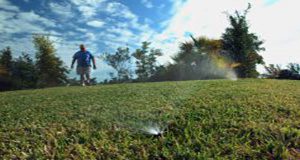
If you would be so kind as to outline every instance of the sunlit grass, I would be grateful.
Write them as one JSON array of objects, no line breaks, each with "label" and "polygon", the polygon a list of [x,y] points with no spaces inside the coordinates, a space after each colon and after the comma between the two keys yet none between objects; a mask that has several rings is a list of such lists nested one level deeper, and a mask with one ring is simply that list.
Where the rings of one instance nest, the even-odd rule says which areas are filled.
[{"label": "sunlit grass", "polygon": [[[236,81],[222,80],[212,81],[193,81],[110,85],[87,87],[66,87],[35,90],[0,93],[0,156],[5,159],[20,158],[34,158],[59,159],[72,158],[93,159],[97,158],[104,159],[158,159],[163,158],[192,159],[210,158],[219,159],[242,159],[249,158],[253,159],[300,158],[300,83],[296,81],[256,80],[240,80]],[[160,134],[149,134],[146,130],[161,131]]]}]

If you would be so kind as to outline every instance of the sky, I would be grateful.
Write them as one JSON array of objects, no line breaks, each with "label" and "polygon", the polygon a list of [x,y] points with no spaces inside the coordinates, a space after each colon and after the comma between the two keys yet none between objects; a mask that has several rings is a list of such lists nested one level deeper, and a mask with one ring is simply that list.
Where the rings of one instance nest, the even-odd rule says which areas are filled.
[{"label": "sky", "polygon": [[[248,20],[250,27],[250,31],[256,33],[260,39],[264,41],[264,46],[267,50],[260,53],[267,64],[279,64],[283,66],[291,62],[296,63],[300,63],[300,18],[296,15],[300,15],[300,0],[295,0],[185,0],[0,0],[0,49],[10,46],[15,57],[23,52],[34,55],[35,51],[32,41],[32,34],[48,34],[53,42],[57,50],[57,54],[69,67],[73,55],[78,49],[79,44],[85,44],[88,50],[94,54],[97,58],[97,65],[98,69],[91,74],[100,81],[109,77],[109,72],[113,72],[112,68],[105,64],[101,56],[104,52],[113,53],[119,47],[128,46],[132,52],[140,46],[141,42],[148,41],[152,42],[152,47],[161,49],[164,55],[159,58],[159,64],[166,64],[171,61],[171,57],[175,55],[178,50],[178,45],[182,42],[188,41],[190,33],[196,37],[201,36],[219,39],[229,25],[228,20],[228,14],[233,14],[235,10],[242,11],[247,8],[248,3],[252,3],[252,8],[248,15]],[[264,72],[263,67],[258,65],[259,72]],[[76,76],[73,70],[70,75],[72,77]]]}]

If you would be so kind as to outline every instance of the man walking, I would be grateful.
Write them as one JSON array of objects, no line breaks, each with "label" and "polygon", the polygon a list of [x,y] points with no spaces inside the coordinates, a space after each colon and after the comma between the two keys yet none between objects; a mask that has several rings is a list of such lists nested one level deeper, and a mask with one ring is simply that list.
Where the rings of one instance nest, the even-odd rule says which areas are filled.
[{"label": "man walking", "polygon": [[91,64],[91,60],[93,63],[93,69],[96,69],[96,65],[94,56],[88,51],[86,49],[84,45],[82,43],[80,46],[80,51],[79,51],[74,54],[71,66],[72,70],[74,68],[74,64],[77,59],[77,66],[76,70],[78,75],[80,75],[80,81],[82,86],[88,85],[90,84],[90,80]]}]

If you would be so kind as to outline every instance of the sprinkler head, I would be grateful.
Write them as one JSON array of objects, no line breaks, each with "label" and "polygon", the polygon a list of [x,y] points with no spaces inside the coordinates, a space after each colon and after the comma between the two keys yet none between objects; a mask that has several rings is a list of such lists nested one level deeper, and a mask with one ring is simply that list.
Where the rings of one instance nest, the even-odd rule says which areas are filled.
[{"label": "sprinkler head", "polygon": [[158,138],[162,137],[163,136],[163,132],[162,132],[160,133],[159,133],[155,135],[153,135],[153,137]]}]

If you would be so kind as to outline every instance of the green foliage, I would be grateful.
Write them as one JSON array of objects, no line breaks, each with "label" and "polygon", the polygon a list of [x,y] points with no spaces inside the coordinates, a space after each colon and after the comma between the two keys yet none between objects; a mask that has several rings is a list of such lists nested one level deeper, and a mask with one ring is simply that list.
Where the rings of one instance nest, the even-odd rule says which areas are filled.
[{"label": "green foliage", "polygon": [[140,81],[146,81],[152,76],[155,74],[156,70],[157,57],[162,56],[162,52],[158,49],[153,49],[155,48],[150,49],[149,47],[151,43],[149,42],[143,42],[141,48],[136,50],[132,55],[136,60],[136,73],[138,77],[137,80]]},{"label": "green foliage", "polygon": [[227,51],[228,54],[234,62],[241,65],[236,68],[237,75],[242,78],[251,77],[257,77],[258,73],[256,70],[256,64],[263,64],[263,57],[258,54],[258,52],[264,50],[263,46],[262,48],[263,41],[259,40],[258,36],[253,33],[249,33],[249,26],[247,20],[247,16],[246,18],[248,12],[251,7],[250,3],[248,9],[241,15],[237,10],[234,15],[229,16],[230,27],[226,28],[225,33],[222,35],[223,49]]},{"label": "green foliage", "polygon": [[38,77],[37,72],[34,61],[33,60],[28,54],[23,53],[19,58],[14,61],[13,68],[12,79],[13,77],[15,89],[25,89],[36,88]]},{"label": "green foliage", "polygon": [[5,49],[1,50],[0,55],[0,91],[6,90],[10,90],[13,89],[14,83],[13,85],[12,78],[12,72],[13,62],[12,53],[9,47],[8,47]]},{"label": "green foliage", "polygon": [[28,54],[24,54],[17,59],[13,59],[12,54],[12,53],[9,47],[7,47],[7,48],[1,51],[0,60],[0,73],[0,90],[10,90],[21,89],[36,88],[37,76],[35,65],[33,61]]},{"label": "green foliage", "polygon": [[287,67],[292,73],[296,74],[300,74],[300,64],[294,63],[289,63]]},{"label": "green foliage", "polygon": [[41,87],[58,86],[56,85],[64,84],[67,80],[67,75],[68,71],[67,67],[64,66],[63,61],[58,58],[55,54],[55,49],[53,44],[50,40],[49,37],[43,36],[35,36],[32,38],[34,38],[33,42],[37,51],[36,54],[36,63],[38,75],[38,86]]},{"label": "green foliage", "polygon": [[49,38],[44,36],[35,36],[33,41],[37,50],[36,57],[36,62],[27,54],[23,54],[19,57],[17,59],[13,59],[11,51],[9,47],[1,51],[0,58],[0,90],[30,89],[31,88],[55,86],[65,83],[67,79],[67,75],[68,71],[59,58],[55,56],[55,50],[53,45]]},{"label": "green foliage", "polygon": [[296,80],[300,80],[300,64],[294,63],[290,63],[287,65],[287,69],[280,69],[282,68],[278,65],[274,66],[276,65],[270,64],[269,66],[265,66],[267,73],[268,74],[264,75],[266,78],[289,79]]},{"label": "green foliage", "polygon": [[[105,56],[105,60],[107,63],[109,65],[114,68],[117,72],[117,76],[116,81],[119,82],[124,82],[128,81],[132,78],[131,67],[130,69],[131,65],[130,59],[131,60],[129,49],[128,47],[124,48],[119,47],[116,52],[115,54],[110,54],[106,53]],[[113,74],[111,74],[111,78],[115,78]]]},{"label": "green foliage", "polygon": [[278,79],[289,79],[296,80],[300,80],[300,74],[295,73],[292,71],[288,69],[283,69],[285,70],[281,70],[279,74]]},{"label": "green foliage", "polygon": [[12,51],[11,53],[10,47],[6,47],[8,48],[2,50],[1,52],[0,59],[0,64],[3,69],[3,73],[5,73],[9,75],[11,75],[12,68],[13,64]]},{"label": "green foliage", "polygon": [[221,57],[220,53],[221,47],[221,40],[210,39],[203,37],[195,38],[191,36],[192,41],[186,42],[181,44],[179,53],[175,56],[173,58],[174,63],[167,65],[166,67],[162,66],[158,69],[156,74],[151,78],[155,81],[174,80],[189,80],[204,79],[208,79],[225,78],[226,73],[223,69],[218,68],[216,63]]},{"label": "green foliage", "polygon": [[275,79],[273,78],[278,78],[279,76],[280,71],[282,70],[280,66],[278,65],[271,64],[268,66],[265,65],[264,67],[267,72],[266,76],[267,78],[271,78]]},{"label": "green foliage", "polygon": [[[246,79],[248,80],[228,81],[224,80],[151,83],[123,84],[83,87],[62,87],[39,90],[31,90],[0,93],[0,158],[5,159],[300,159],[300,153],[300,107],[300,85],[299,81]],[[162,137],[156,137],[146,134],[142,129],[153,123],[160,125],[165,129]]]}]

